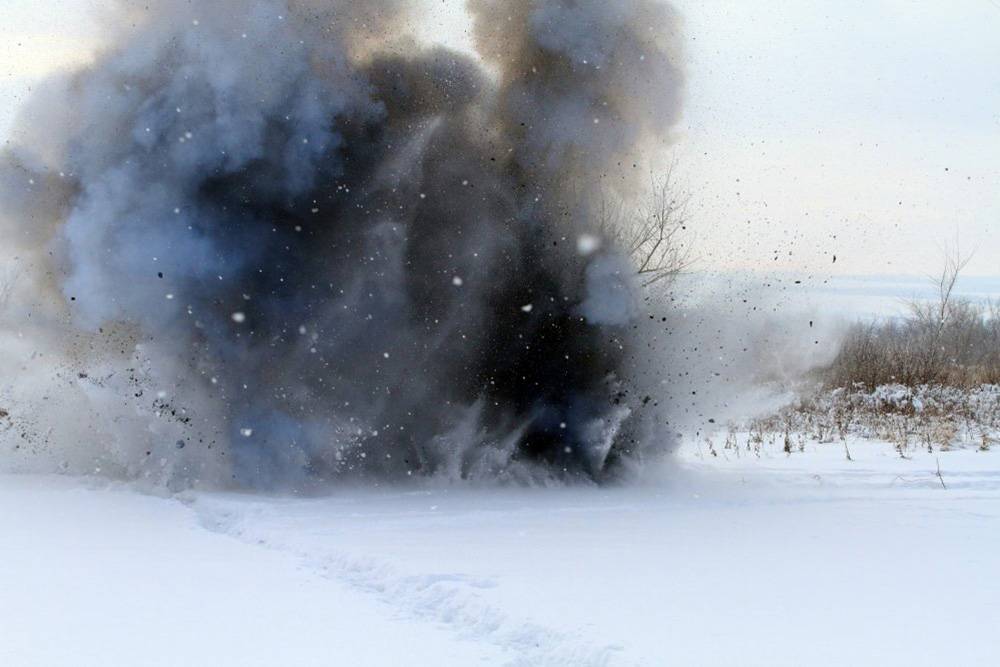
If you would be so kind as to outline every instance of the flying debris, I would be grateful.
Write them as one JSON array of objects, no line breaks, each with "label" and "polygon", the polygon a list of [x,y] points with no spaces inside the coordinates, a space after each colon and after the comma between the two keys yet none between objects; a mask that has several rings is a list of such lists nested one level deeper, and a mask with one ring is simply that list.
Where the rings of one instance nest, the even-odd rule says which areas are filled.
[{"label": "flying debris", "polygon": [[[115,37],[90,66],[50,81],[30,105],[0,167],[1,231],[34,277],[21,302],[36,304],[33,326],[42,327],[53,383],[62,364],[92,371],[53,400],[79,417],[44,437],[50,456],[84,467],[88,458],[125,477],[166,479],[172,484],[219,484],[275,489],[325,483],[344,475],[395,479],[421,474],[493,479],[609,478],[623,461],[640,456],[642,427],[627,369],[643,351],[629,339],[636,297],[626,257],[600,232],[595,193],[611,186],[626,195],[644,185],[640,168],[666,144],[680,112],[683,81],[675,10],[660,0],[472,0],[467,4],[479,58],[414,41],[421,5],[403,1],[269,0],[196,3],[177,1],[121,4]],[[171,387],[170,398],[150,400],[149,387]]]}]

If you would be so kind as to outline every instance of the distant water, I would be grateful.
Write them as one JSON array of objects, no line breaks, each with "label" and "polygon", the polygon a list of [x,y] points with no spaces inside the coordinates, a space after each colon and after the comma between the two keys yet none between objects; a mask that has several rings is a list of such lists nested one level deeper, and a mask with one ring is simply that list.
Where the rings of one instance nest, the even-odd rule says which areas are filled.
[{"label": "distant water", "polygon": [[[878,318],[906,314],[910,301],[936,299],[936,289],[929,278],[918,276],[884,275],[850,276],[822,276],[803,274],[767,274],[727,272],[694,272],[684,276],[678,283],[676,293],[685,301],[711,305],[734,312],[744,312],[740,307],[746,303],[756,313],[780,315],[814,313],[818,319],[826,321]],[[953,296],[981,303],[990,300],[1000,301],[1000,276],[962,276],[956,285]]]},{"label": "distant water", "polygon": [[[832,277],[825,284],[811,285],[807,291],[819,300],[838,305],[846,314],[850,313],[860,317],[890,316],[906,312],[908,303],[914,300],[937,300],[937,289],[930,279],[917,276],[877,276],[854,276]],[[970,276],[959,278],[953,293],[954,297],[981,303],[991,300],[1000,300],[1000,276]]]}]

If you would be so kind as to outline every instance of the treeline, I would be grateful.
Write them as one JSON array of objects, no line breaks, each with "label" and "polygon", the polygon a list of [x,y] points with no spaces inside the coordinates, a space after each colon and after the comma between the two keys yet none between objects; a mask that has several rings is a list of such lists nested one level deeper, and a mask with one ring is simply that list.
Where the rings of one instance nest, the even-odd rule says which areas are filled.
[{"label": "treeline", "polygon": [[900,384],[912,387],[927,384],[967,387],[1000,383],[1000,302],[975,303],[951,298],[949,289],[948,298],[937,302],[912,302],[909,316],[881,321],[856,324],[847,332],[838,355],[830,366],[823,371],[824,384],[831,387],[852,387],[860,383],[869,389],[888,384]]}]

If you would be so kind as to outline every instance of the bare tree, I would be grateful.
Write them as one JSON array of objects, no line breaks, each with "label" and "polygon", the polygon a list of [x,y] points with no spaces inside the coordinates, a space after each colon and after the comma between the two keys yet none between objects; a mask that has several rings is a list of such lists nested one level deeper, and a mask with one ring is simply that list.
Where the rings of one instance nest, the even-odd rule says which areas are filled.
[{"label": "bare tree", "polygon": [[682,233],[688,230],[690,194],[681,190],[677,183],[675,173],[676,163],[672,163],[663,175],[652,180],[650,189],[642,202],[635,207],[622,200],[604,199],[601,211],[601,231],[627,253],[634,265],[642,285],[648,287],[657,283],[672,281],[681,273],[690,267],[694,260],[692,245],[683,238]]},{"label": "bare tree", "polygon": [[923,302],[915,300],[909,302],[909,307],[916,318],[927,325],[939,335],[943,332],[955,310],[954,289],[960,274],[972,259],[974,253],[963,254],[957,241],[954,246],[945,246],[942,253],[943,257],[943,265],[939,274],[932,274],[928,276],[936,292],[936,300],[932,302]]},{"label": "bare tree", "polygon": [[956,245],[945,248],[942,270],[930,277],[935,294],[931,299],[906,301],[912,315],[904,318],[892,318],[854,325],[845,336],[837,357],[825,372],[827,384],[850,388],[859,382],[871,388],[880,384],[899,383],[911,386],[931,384],[971,387],[1000,381],[1000,303],[971,301],[956,295],[955,290],[960,275],[971,259],[972,254],[966,254]]}]

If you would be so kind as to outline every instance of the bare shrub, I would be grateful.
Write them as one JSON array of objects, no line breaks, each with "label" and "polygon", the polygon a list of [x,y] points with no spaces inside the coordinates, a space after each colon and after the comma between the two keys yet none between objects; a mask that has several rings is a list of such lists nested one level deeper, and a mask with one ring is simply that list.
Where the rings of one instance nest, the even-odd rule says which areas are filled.
[{"label": "bare shrub", "polygon": [[1000,302],[975,303],[953,296],[959,274],[971,258],[957,250],[946,252],[943,271],[932,279],[936,294],[932,301],[912,301],[908,303],[910,313],[907,317],[857,324],[849,330],[833,363],[823,374],[825,385],[832,387],[852,387],[859,384],[869,388],[890,384],[913,386],[932,384],[966,387],[1000,383]]},{"label": "bare shrub", "polygon": [[606,197],[602,203],[600,214],[601,231],[630,257],[643,287],[671,282],[681,273],[690,267],[694,259],[692,244],[682,236],[688,230],[690,194],[680,188],[676,176],[676,163],[672,163],[663,175],[653,180],[647,194],[639,205],[632,205],[619,198]]}]

